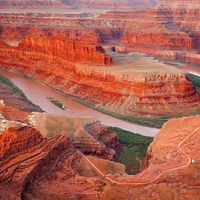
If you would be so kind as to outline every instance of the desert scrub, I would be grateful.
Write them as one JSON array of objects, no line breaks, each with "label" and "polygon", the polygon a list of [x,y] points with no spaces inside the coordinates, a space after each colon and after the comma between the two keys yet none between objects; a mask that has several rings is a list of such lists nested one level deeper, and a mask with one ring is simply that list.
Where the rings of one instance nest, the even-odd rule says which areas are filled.
[{"label": "desert scrub", "polygon": [[139,172],[140,164],[137,158],[138,157],[142,162],[145,157],[147,152],[147,149],[150,144],[153,140],[153,137],[145,136],[135,133],[131,132],[115,127],[109,127],[109,130],[113,130],[118,136],[119,138],[119,142],[125,146],[126,148],[119,153],[118,155],[118,159],[120,163],[124,164],[126,168],[126,172],[129,174],[134,174]]}]

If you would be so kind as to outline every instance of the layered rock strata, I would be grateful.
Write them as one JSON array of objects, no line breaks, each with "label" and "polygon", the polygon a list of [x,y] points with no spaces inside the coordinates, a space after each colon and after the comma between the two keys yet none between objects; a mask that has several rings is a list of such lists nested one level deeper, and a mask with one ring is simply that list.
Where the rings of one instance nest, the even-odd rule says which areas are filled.
[{"label": "layered rock strata", "polygon": [[[137,11],[132,13],[132,17],[136,20],[145,21],[149,23],[147,28],[143,27],[139,27],[140,32],[136,31],[137,28],[133,30],[132,28],[128,29],[122,36],[122,43],[128,48],[124,51],[131,51],[138,50],[138,51],[161,57],[175,59],[184,59],[188,62],[192,62],[198,64],[200,64],[198,56],[199,56],[199,18],[200,16],[199,1],[189,1],[185,0],[181,1],[174,1],[166,0],[156,5],[154,8],[143,11]],[[160,54],[158,50],[162,50]]]},{"label": "layered rock strata", "polygon": [[34,176],[37,170],[46,163],[50,162],[50,161],[54,156],[58,156],[62,152],[70,150],[70,142],[67,136],[58,135],[53,138],[49,140],[43,138],[38,131],[30,127],[14,127],[2,132],[0,140],[2,145],[1,150],[0,175],[1,174],[0,182],[1,198],[6,199],[21,199],[21,193],[24,188],[26,183],[30,181]]},{"label": "layered rock strata", "polygon": [[[126,52],[137,51],[160,57],[176,59],[185,59],[189,62],[200,63],[199,59],[193,59],[193,55],[199,55],[199,12],[199,1],[174,1],[166,0],[154,6],[154,8],[132,12],[124,12],[110,11],[97,17],[94,14],[92,19],[90,15],[64,16],[57,17],[38,15],[39,16],[21,14],[23,15],[6,13],[1,14],[1,25],[0,37],[11,43],[11,40],[22,40],[23,36],[32,34],[39,36],[56,36],[61,35],[65,37],[80,39],[87,39],[95,42],[99,42],[107,48],[111,48],[121,52]],[[89,37],[85,36],[89,30]]]},{"label": "layered rock strata", "polygon": [[[87,140],[84,136],[88,137],[86,131],[83,135],[83,128],[81,132],[80,128],[83,124],[78,124],[72,125],[73,121],[85,122],[85,127],[90,120],[89,127],[94,119],[69,119],[69,123],[65,125],[65,131],[58,132],[58,127],[52,125],[53,121],[58,123],[59,119],[61,124],[63,121],[62,116],[48,116],[51,121],[51,131],[54,132],[54,136],[45,138],[35,129],[29,126],[17,127],[12,127],[4,131],[0,136],[0,197],[3,199],[21,199],[21,195],[24,189],[26,190],[29,185],[38,188],[35,190],[43,192],[47,191],[59,197],[61,192],[67,194],[68,198],[84,198],[91,195],[86,194],[92,192],[100,184],[104,185],[99,176],[99,172],[90,164],[101,165],[101,169],[105,174],[116,173],[120,173],[126,175],[124,166],[120,164],[90,156],[86,158],[80,151],[75,149],[73,146],[81,150],[86,149],[93,149],[91,152],[87,151],[88,154],[95,153],[94,147],[98,145],[102,155],[106,149],[98,142],[91,139]],[[45,120],[40,118],[40,127],[43,122],[43,132],[45,129]],[[75,186],[83,180],[86,180],[82,183],[88,183],[82,186],[84,187]],[[52,187],[52,184],[62,188],[61,191],[56,191],[56,187]],[[86,141],[77,146],[78,140]],[[112,133],[110,134],[116,137],[116,134]],[[74,128],[74,133],[70,132]],[[97,125],[97,129],[99,129],[99,125]],[[73,190],[69,189],[73,186]],[[68,188],[67,191],[63,188]],[[89,159],[91,163],[88,162]],[[70,142],[71,139],[72,145]]]},{"label": "layered rock strata", "polygon": [[[143,199],[154,199],[159,200],[164,196],[169,199],[198,199],[200,194],[199,181],[199,148],[200,138],[199,140],[200,129],[199,116],[169,120],[155,137],[154,141],[149,147],[147,156],[148,160],[148,167],[140,174],[128,176],[124,171],[124,167],[122,165],[90,156],[85,156],[71,146],[69,137],[59,134],[45,139],[38,131],[30,127],[13,127],[3,132],[0,138],[1,150],[1,155],[3,158],[0,163],[0,197],[3,199],[21,199],[21,193],[23,198],[39,198],[45,195],[45,198],[64,199],[103,199]],[[93,126],[89,123],[85,123],[84,127],[88,128]],[[76,127],[78,131],[80,127]]]},{"label": "layered rock strata", "polygon": [[[89,43],[84,43],[76,41],[71,41],[61,38],[39,38],[30,36],[25,38],[23,42],[18,45],[20,46],[15,48],[2,44],[0,50],[1,66],[14,72],[23,74],[32,77],[65,95],[69,95],[89,102],[105,110],[126,115],[133,115],[138,113],[142,114],[163,115],[173,114],[181,112],[190,112],[195,110],[199,103],[199,95],[186,74],[172,67],[170,68],[153,60],[152,58],[146,58],[142,55],[129,54],[125,55],[113,54],[114,59],[113,63],[110,55],[106,54],[101,46],[93,46]],[[98,65],[93,67],[92,65]]]},{"label": "layered rock strata", "polygon": [[73,146],[78,149],[83,153],[87,155],[96,155],[97,157],[112,160],[117,160],[117,152],[122,151],[123,146],[119,144],[119,139],[117,135],[113,131],[109,131],[109,128],[102,124],[94,118],[68,118],[63,116],[52,114],[42,114],[37,116],[35,126],[34,126],[45,138],[49,138],[54,136],[60,133],[69,137]]}]

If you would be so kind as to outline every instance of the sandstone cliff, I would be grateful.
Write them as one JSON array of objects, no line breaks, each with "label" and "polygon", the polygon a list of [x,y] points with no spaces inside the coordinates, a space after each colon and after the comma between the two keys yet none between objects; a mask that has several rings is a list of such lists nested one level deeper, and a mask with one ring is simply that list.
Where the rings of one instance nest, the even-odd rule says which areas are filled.
[{"label": "sandstone cliff", "polygon": [[[133,19],[140,21],[149,23],[146,28],[144,25],[136,27],[127,29],[123,34],[122,39],[122,43],[126,46],[125,51],[138,51],[161,57],[166,57],[165,54],[168,54],[168,57],[174,59],[174,56],[170,57],[170,54],[176,54],[177,56],[197,64],[199,64],[199,59],[194,59],[199,52],[199,28],[198,23],[200,15],[199,1],[174,1],[166,0],[156,5],[154,8],[153,8],[142,11],[137,11],[131,14]],[[159,51],[164,52],[159,54]],[[190,56],[194,58],[189,58]]]},{"label": "sandstone cliff", "polygon": [[[107,66],[103,67],[102,65],[107,65],[112,63],[112,59],[109,54],[105,54],[102,46],[93,46],[90,44],[76,41],[72,41],[61,38],[39,38],[30,36],[25,38],[23,42],[18,47],[14,48],[8,46],[2,45],[0,51],[1,65],[6,68],[15,72],[23,74],[34,78],[52,88],[66,95],[72,95],[72,96],[89,102],[105,110],[126,115],[144,114],[161,115],[175,114],[181,112],[189,112],[194,111],[199,102],[199,95],[189,80],[188,76],[182,72],[172,67],[171,68],[161,64],[151,59],[130,54],[126,55],[113,54],[114,58],[114,65]],[[98,65],[94,67],[90,65]]]},{"label": "sandstone cliff", "polygon": [[[121,52],[126,52],[137,51],[146,53],[152,55],[162,57],[167,53],[169,58],[171,54],[177,54],[177,57],[187,58],[186,54],[199,54],[199,37],[200,39],[198,20],[199,22],[199,2],[195,0],[193,1],[171,1],[167,0],[162,2],[158,1],[154,2],[144,2],[147,3],[158,3],[156,6],[150,9],[131,12],[124,12],[110,11],[97,17],[88,15],[82,15],[76,14],[71,17],[67,15],[60,16],[23,14],[24,15],[18,14],[1,13],[1,25],[0,37],[12,44],[14,40],[19,42],[26,35],[33,35],[45,37],[54,36],[60,36],[82,40],[88,40],[94,42],[100,42],[104,47],[114,49]],[[90,3],[84,1],[83,4],[89,7],[96,4],[100,4],[104,5],[105,2],[98,3],[94,1]],[[199,63],[199,60],[192,59],[194,63]],[[112,4],[119,2],[108,2]],[[67,6],[70,2],[66,2]]]}]

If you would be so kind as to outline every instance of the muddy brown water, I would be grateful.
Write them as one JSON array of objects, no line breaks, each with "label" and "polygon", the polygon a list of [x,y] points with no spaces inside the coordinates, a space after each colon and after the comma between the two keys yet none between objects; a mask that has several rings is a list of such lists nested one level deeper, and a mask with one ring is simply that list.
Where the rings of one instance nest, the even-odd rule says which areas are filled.
[{"label": "muddy brown water", "polygon": [[[195,75],[200,76],[200,67],[194,66],[195,65],[179,62],[171,61],[159,60],[160,62],[169,63],[175,64],[179,66],[175,66],[174,64],[174,68],[175,67],[182,70],[187,71],[187,72]],[[166,65],[173,66],[169,64],[168,64]]]},{"label": "muddy brown water", "polygon": [[[122,129],[148,136],[155,136],[155,135],[160,129],[148,127],[143,126],[127,122],[110,116],[97,111],[66,98],[59,94],[50,90],[49,88],[39,83],[32,81],[17,74],[10,72],[6,70],[0,69],[0,74],[4,76],[14,83],[14,84],[22,90],[29,100],[30,100],[35,104],[41,107],[42,109],[48,113],[60,114],[61,115],[69,117],[94,117],[98,119],[103,124],[107,126],[111,126],[118,127]],[[47,97],[51,97],[60,102],[70,110],[71,111],[63,110],[52,103],[50,101]]]}]

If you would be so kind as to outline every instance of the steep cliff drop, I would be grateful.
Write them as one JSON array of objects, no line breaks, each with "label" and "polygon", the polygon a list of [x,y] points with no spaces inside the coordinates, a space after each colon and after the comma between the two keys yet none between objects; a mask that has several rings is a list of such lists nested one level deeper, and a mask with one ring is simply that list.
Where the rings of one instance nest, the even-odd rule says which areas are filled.
[{"label": "steep cliff drop", "polygon": [[195,88],[189,80],[188,75],[181,71],[173,67],[169,67],[162,64],[150,57],[145,57],[145,55],[132,53],[126,55],[115,53],[106,54],[103,48],[98,45],[96,46],[89,42],[84,42],[72,40],[68,40],[63,38],[41,38],[28,36],[20,43],[18,47],[12,47],[2,44],[0,50],[0,62],[2,67],[17,73],[24,74],[35,79],[53,89],[65,95],[70,95],[75,98],[88,102],[102,109],[112,112],[127,116],[131,116],[139,114],[145,116],[149,115],[156,116],[174,114],[180,113],[185,114],[190,113],[195,111],[199,104],[200,97]]},{"label": "steep cliff drop", "polygon": [[[93,119],[89,118],[66,118],[62,116],[47,114],[39,114],[30,116],[29,126],[20,124],[20,127],[11,127],[3,132],[0,136],[0,196],[2,200],[13,199],[19,200],[27,198],[31,199],[44,197],[47,199],[80,199],[85,200],[93,199],[97,200],[116,199],[153,199],[160,200],[163,196],[169,199],[198,199],[200,194],[199,181],[200,174],[199,170],[200,116],[173,119],[166,123],[161,130],[155,137],[153,142],[148,148],[146,168],[140,173],[134,176],[125,174],[124,165],[107,160],[98,158],[98,153],[95,149],[97,144],[101,149],[103,143],[107,146],[117,147],[117,141],[113,133],[109,133],[105,127]],[[82,154],[83,148],[87,149],[87,154],[96,153],[96,157]],[[43,132],[42,134],[31,126],[35,126]],[[80,140],[84,141],[84,145],[79,143]],[[0,120],[1,125],[6,122]],[[2,107],[6,105],[0,104]],[[91,146],[90,153],[88,151]]]}]

